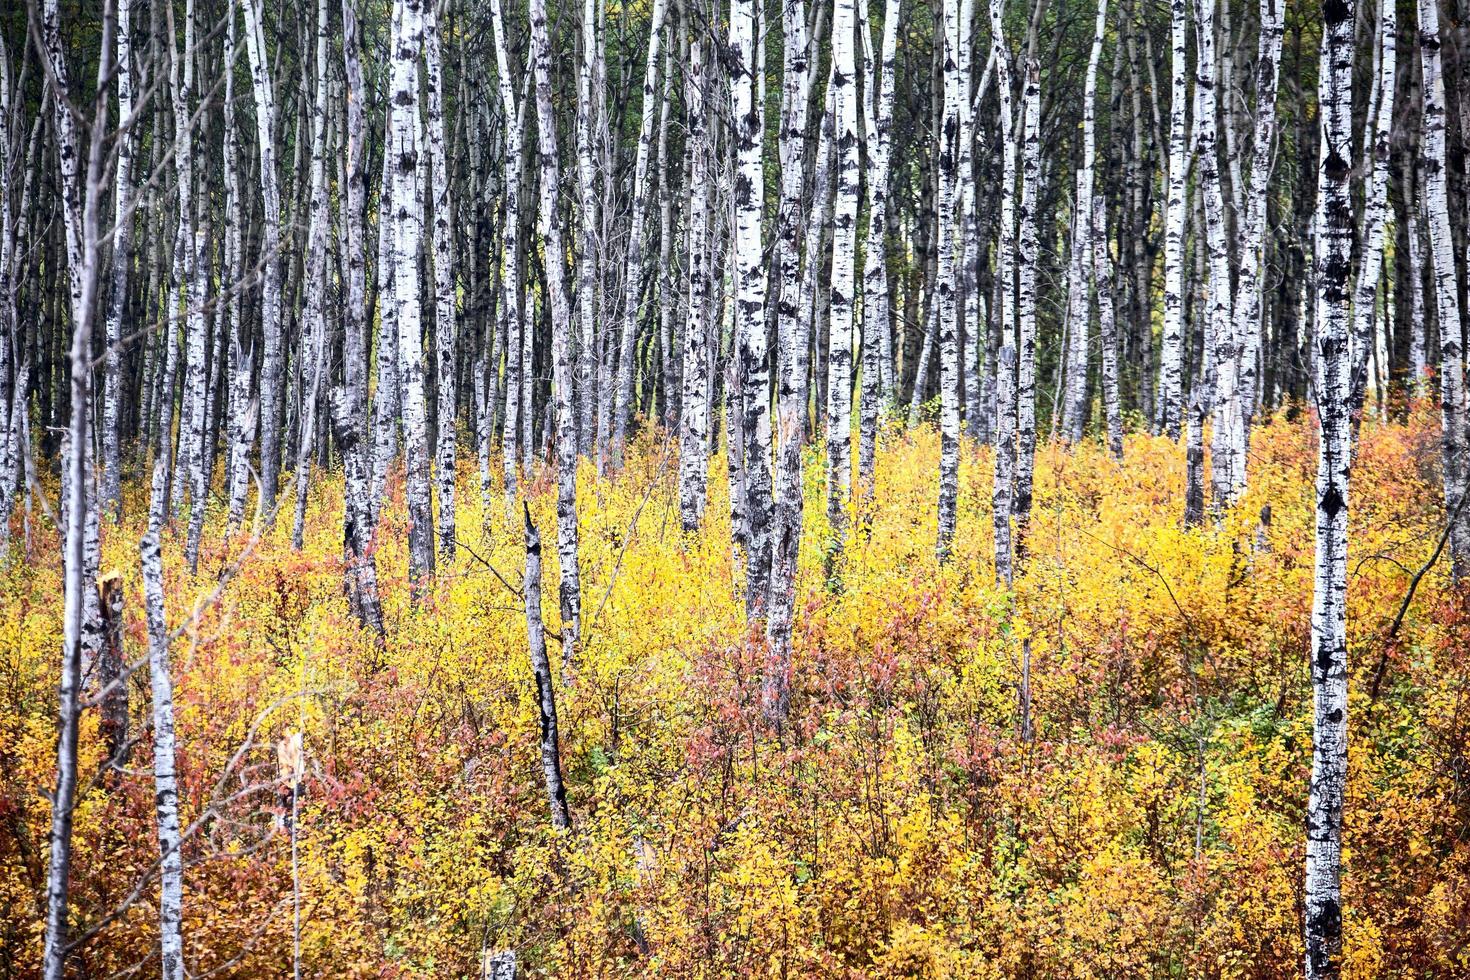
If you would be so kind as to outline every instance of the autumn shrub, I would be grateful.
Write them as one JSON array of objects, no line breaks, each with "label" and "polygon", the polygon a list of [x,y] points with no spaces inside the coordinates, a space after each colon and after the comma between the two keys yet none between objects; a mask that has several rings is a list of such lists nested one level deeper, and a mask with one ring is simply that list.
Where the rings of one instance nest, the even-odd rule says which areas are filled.
[{"label": "autumn shrub", "polygon": [[[520,587],[524,543],[495,486],[485,512],[469,462],[460,476],[460,554],[418,599],[409,590],[401,482],[392,479],[375,548],[388,628],[383,647],[351,617],[342,592],[341,477],[323,479],[311,498],[304,549],[292,551],[285,519],[255,542],[212,513],[197,577],[187,573],[177,530],[165,544],[186,841],[185,939],[192,974],[282,976],[292,960],[293,879],[299,889],[303,974],[324,977],[475,977],[484,950],[513,946],[530,975],[565,977],[1285,977],[1299,973],[1303,831],[1312,708],[1305,659],[1311,588],[1314,425],[1281,416],[1254,430],[1250,489],[1238,507],[1193,529],[1180,526],[1184,454],[1166,439],[1131,435],[1122,467],[1095,445],[1041,447],[1025,569],[1012,590],[996,585],[991,558],[989,450],[965,445],[954,559],[942,568],[933,559],[939,440],[931,427],[885,430],[873,496],[859,499],[840,579],[823,574],[822,466],[810,457],[794,638],[791,721],[778,735],[761,716],[762,634],[744,624],[741,556],[730,548],[728,486],[717,462],[702,531],[681,531],[672,441],[645,430],[616,476],[580,471],[584,647],[566,664],[552,641],[573,827],[552,829],[539,776],[538,723]],[[1441,520],[1432,405],[1414,404],[1406,423],[1364,425],[1354,488],[1349,576],[1352,725],[1344,875],[1349,968],[1354,976],[1452,976],[1470,971],[1470,656],[1463,641],[1470,609],[1436,564],[1405,605],[1410,582],[1436,549]],[[23,555],[0,568],[0,974],[28,977],[38,958],[61,610],[56,532],[35,507]],[[145,969],[156,936],[146,671],[131,677],[133,744],[124,769],[108,772],[93,710],[85,715],[73,894],[86,976]],[[144,654],[136,522],[104,527],[104,562],[125,580],[128,658]],[[280,790],[274,743],[304,731],[308,774],[293,825]],[[532,477],[531,513],[549,540],[555,526],[551,480]],[[1022,663],[1029,662],[1030,737],[1022,727]],[[548,587],[547,627],[559,636],[560,618]]]}]

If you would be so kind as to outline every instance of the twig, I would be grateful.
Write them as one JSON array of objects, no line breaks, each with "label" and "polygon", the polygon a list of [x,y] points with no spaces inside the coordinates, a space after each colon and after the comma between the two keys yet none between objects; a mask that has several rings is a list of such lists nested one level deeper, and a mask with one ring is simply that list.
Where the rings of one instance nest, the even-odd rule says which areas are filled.
[{"label": "twig", "polygon": [[462,538],[456,536],[456,545],[466,550],[472,558],[489,570],[501,583],[505,588],[518,598],[524,598],[523,592],[506,579],[504,575],[488,560],[475,551],[473,547]]},{"label": "twig", "polygon": [[1151,565],[1135,554],[1122,546],[1116,545],[1090,533],[1087,529],[1079,528],[1080,533],[1096,541],[1129,558],[1154,575],[1160,580],[1179,614],[1192,631],[1194,627],[1193,620],[1183,608],[1176,596],[1169,581],[1159,568]]},{"label": "twig", "polygon": [[1461,493],[1460,499],[1448,516],[1445,525],[1434,550],[1424,564],[1414,574],[1397,612],[1382,640],[1382,646],[1370,690],[1370,704],[1376,702],[1387,663],[1389,649],[1401,626],[1419,585],[1425,576],[1437,562],[1443,551],[1470,490]]},{"label": "twig", "polygon": [[628,547],[634,535],[642,512],[651,497],[667,467],[669,459],[668,449],[672,441],[666,437],[661,452],[658,471],[650,482],[630,521],[610,577],[608,585],[588,627],[588,640],[596,625],[616,583]]}]

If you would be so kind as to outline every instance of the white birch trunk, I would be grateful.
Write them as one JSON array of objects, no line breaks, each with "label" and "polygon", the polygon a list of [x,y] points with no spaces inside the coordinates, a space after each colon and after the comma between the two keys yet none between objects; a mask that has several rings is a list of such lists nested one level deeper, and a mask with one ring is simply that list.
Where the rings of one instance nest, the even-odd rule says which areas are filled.
[{"label": "white birch trunk", "polygon": [[1241,394],[1241,344],[1234,319],[1225,194],[1219,167],[1218,145],[1219,113],[1215,15],[1217,0],[1196,0],[1198,65],[1196,81],[1197,109],[1195,140],[1200,187],[1204,205],[1204,227],[1208,258],[1208,295],[1205,312],[1209,331],[1207,343],[1214,356],[1215,379],[1213,405],[1214,417],[1211,444],[1211,504],[1218,512],[1233,503],[1243,488],[1244,457]]},{"label": "white birch trunk", "polygon": [[827,515],[831,531],[826,560],[830,571],[842,554],[846,542],[852,471],[852,395],[857,236],[859,197],[859,146],[855,0],[835,0],[832,21],[832,72],[830,82],[835,134],[836,187],[834,191],[827,384]]},{"label": "white birch trunk", "polygon": [[356,0],[342,0],[344,74],[346,82],[346,126],[345,199],[340,216],[345,227],[339,237],[347,296],[343,346],[343,381],[330,395],[329,409],[333,435],[344,461],[344,549],[346,565],[344,577],[350,604],[357,618],[382,642],[384,630],[377,586],[376,558],[372,546],[374,515],[372,492],[373,462],[368,452],[366,419],[368,370],[365,247],[365,91],[362,74]]},{"label": "white birch trunk", "polygon": [[960,241],[958,288],[962,299],[960,356],[964,378],[963,407],[964,431],[974,440],[987,430],[989,422],[982,392],[989,332],[988,305],[978,282],[980,258],[980,228],[974,160],[977,147],[984,153],[983,140],[975,124],[979,104],[988,88],[994,68],[993,57],[986,62],[978,87],[973,85],[973,40],[974,0],[967,0],[960,16],[965,41],[961,44],[964,103],[960,115],[959,139]]},{"label": "white birch trunk", "polygon": [[1316,291],[1316,389],[1320,432],[1316,486],[1316,544],[1310,654],[1314,699],[1313,762],[1306,818],[1305,939],[1305,973],[1309,980],[1336,980],[1342,970],[1341,854],[1343,805],[1347,781],[1347,534],[1351,458],[1350,317],[1350,269],[1355,224],[1351,188],[1354,0],[1335,0],[1323,7],[1321,57],[1318,99],[1321,110],[1321,162],[1317,180]]},{"label": "white birch trunk", "polygon": [[[547,653],[541,606],[541,549],[539,533],[531,520],[528,506],[524,505],[526,564],[524,584],[524,596],[529,650],[538,697],[541,766],[553,827],[566,828],[571,825],[560,767],[558,720],[554,685]],[[560,424],[564,427],[574,424],[572,419],[564,418]]]},{"label": "white birch trunk", "polygon": [[923,339],[917,359],[908,413],[908,425],[915,428],[920,422],[932,365],[939,327],[939,304],[931,298],[925,320]]},{"label": "white birch trunk", "polygon": [[688,301],[682,349],[682,388],[680,406],[679,498],[682,527],[687,531],[697,530],[703,517],[710,450],[708,310],[710,304],[711,278],[708,266],[707,230],[710,213],[711,154],[706,117],[706,87],[703,39],[696,37],[692,42],[684,89],[691,160],[687,251],[689,267]]},{"label": "white birch trunk", "polygon": [[[824,266],[829,265],[830,246],[829,237],[833,200],[832,177],[836,131],[834,97],[836,90],[829,82],[821,119],[811,185],[812,189],[805,219],[804,253],[808,259],[801,275],[798,330],[805,342],[797,353],[797,363],[792,365],[805,380],[810,372],[810,382],[813,390],[810,405],[816,409],[818,423],[824,423],[827,407],[826,388],[828,380],[825,368],[828,352],[821,347],[823,338],[822,315],[830,313],[830,307],[819,309],[819,282]],[[799,404],[799,430],[805,432],[808,428],[809,403],[804,397]],[[818,355],[815,370],[809,370],[812,351]]]},{"label": "white birch trunk", "polygon": [[[1072,341],[1068,353],[1063,425],[1059,429],[1067,440],[1074,443],[1082,439],[1085,424],[1089,362],[1090,288],[1093,284],[1094,252],[1093,207],[1096,142],[1095,108],[1098,70],[1106,31],[1107,0],[1098,0],[1094,34],[1085,76],[1082,112],[1082,157],[1076,176],[1074,219],[1068,282],[1067,324]],[[1096,282],[1097,290],[1102,291],[1102,282]]]},{"label": "white birch trunk", "polygon": [[1370,148],[1367,154],[1368,171],[1362,242],[1357,276],[1353,291],[1352,336],[1352,385],[1355,415],[1361,413],[1366,393],[1369,355],[1373,348],[1376,304],[1385,244],[1388,208],[1388,188],[1396,83],[1397,12],[1394,0],[1380,0],[1377,36],[1379,46],[1376,57],[1378,68],[1374,78],[1376,109],[1369,120],[1372,127]]},{"label": "white birch trunk", "polygon": [[350,606],[361,623],[375,634],[380,646],[384,636],[384,626],[377,584],[376,558],[372,544],[373,515],[370,495],[370,463],[363,444],[361,416],[352,412],[352,406],[357,400],[347,387],[337,387],[330,396],[330,414],[333,433],[344,458],[344,546],[346,561],[345,577]]},{"label": "white birch trunk", "polygon": [[1015,194],[1017,159],[1012,92],[1011,56],[1005,36],[1002,16],[1004,0],[989,0],[989,15],[996,63],[1002,166],[999,209],[1000,225],[996,265],[997,293],[996,314],[1000,327],[1000,341],[997,353],[994,486],[992,498],[996,578],[1008,584],[1013,580],[1013,544],[1012,515],[1015,489],[1017,401],[1014,292],[1015,284]]},{"label": "white birch trunk", "polygon": [[210,456],[207,440],[210,434],[208,368],[208,328],[205,316],[206,288],[212,277],[207,230],[202,228],[194,230],[190,294],[188,363],[186,373],[187,395],[191,408],[188,414],[189,431],[187,438],[189,458],[188,472],[190,505],[190,527],[186,547],[186,559],[192,571],[196,568],[199,542],[207,502]]},{"label": "white birch trunk", "polygon": [[279,264],[281,209],[275,155],[275,103],[260,10],[260,0],[241,0],[245,16],[247,47],[256,109],[257,141],[263,213],[262,241],[262,344],[259,400],[261,493],[263,513],[272,515],[278,490],[281,443],[280,407],[284,360],[281,333],[281,288]]},{"label": "white birch trunk", "polygon": [[228,530],[236,530],[243,519],[249,487],[250,456],[259,404],[250,401],[250,387],[253,362],[249,330],[243,320],[237,283],[241,280],[242,244],[242,200],[238,164],[239,154],[233,68],[237,53],[235,0],[228,0],[225,52],[226,71],[223,96],[225,217],[224,278],[230,295],[225,306],[231,332],[228,430],[230,453],[227,466]]},{"label": "white birch trunk", "polygon": [[434,573],[433,535],[419,277],[419,252],[423,231],[420,155],[418,63],[423,35],[422,0],[396,0],[393,33],[388,161],[393,169],[394,242],[392,247],[403,417],[407,504],[409,513],[410,576],[419,587]]},{"label": "white birch trunk", "polygon": [[620,350],[611,431],[610,449],[613,465],[620,468],[634,399],[636,341],[643,281],[644,251],[649,209],[648,174],[654,123],[658,106],[656,86],[666,0],[653,0],[647,58],[642,88],[641,118],[635,159],[631,222],[623,282],[623,301],[619,325]]},{"label": "white birch trunk", "polygon": [[[18,344],[12,345],[16,320],[13,267],[16,245],[15,215],[11,200],[11,166],[0,164],[0,562],[8,557],[10,538],[9,523],[13,508],[19,458],[15,406],[20,372]],[[0,160],[12,160],[10,125],[12,100],[10,82],[11,66],[8,48],[4,39],[0,37]]]},{"label": "white birch trunk", "polygon": [[1248,184],[1243,191],[1244,211],[1240,259],[1233,309],[1237,344],[1239,409],[1235,416],[1236,469],[1232,477],[1237,493],[1247,485],[1250,426],[1256,405],[1263,326],[1262,303],[1264,252],[1269,184],[1273,163],[1277,113],[1276,102],[1284,25],[1284,3],[1280,0],[1260,0],[1260,22],[1256,70],[1256,106],[1251,167]]},{"label": "white birch trunk", "polygon": [[158,535],[150,531],[140,543],[148,634],[149,670],[152,694],[153,760],[156,820],[160,857],[159,933],[162,976],[167,980],[182,980],[186,976],[182,945],[182,859],[177,786],[173,690],[169,659],[169,633],[164,602],[164,588]]},{"label": "white birch trunk", "polygon": [[578,374],[579,418],[579,450],[592,456],[597,434],[598,389],[597,316],[601,288],[598,276],[598,262],[600,250],[598,184],[593,151],[594,130],[601,101],[593,87],[601,81],[598,71],[600,44],[597,32],[597,0],[583,0],[581,30],[582,58],[579,66],[576,143],[580,213],[580,241],[577,256],[577,297],[579,328]]},{"label": "white birch trunk", "polygon": [[[210,277],[206,235],[191,213],[188,242],[185,374],[173,499],[174,511],[178,513],[187,488],[192,511],[197,511],[205,505],[204,473],[206,426],[208,327],[205,316],[206,291]],[[176,132],[176,154],[180,154],[182,181],[187,170],[189,181],[193,178],[192,150],[193,134],[190,122],[194,83],[195,50],[194,5],[191,0],[185,4],[184,51],[182,57],[182,84],[175,107]]]},{"label": "white birch trunk", "polygon": [[1433,0],[1419,0],[1420,55],[1423,74],[1423,104],[1421,160],[1424,176],[1423,200],[1429,244],[1429,257],[1440,336],[1440,391],[1442,418],[1442,463],[1446,511],[1451,517],[1450,545],[1453,577],[1458,583],[1470,570],[1470,510],[1459,506],[1467,487],[1465,378],[1460,322],[1461,314],[1454,257],[1454,242],[1449,209],[1446,163],[1446,108],[1437,2]]},{"label": "white birch trunk", "polygon": [[873,67],[872,41],[866,3],[859,5],[866,72],[865,148],[868,160],[869,223],[865,239],[863,278],[863,430],[859,456],[860,485],[871,486],[874,471],[878,420],[884,405],[893,403],[890,326],[891,291],[887,273],[885,239],[888,220],[888,196],[898,23],[902,0],[885,0],[883,31],[877,67]]},{"label": "white birch trunk", "polygon": [[437,518],[439,552],[446,562],[452,564],[456,553],[456,504],[457,449],[456,428],[457,417],[456,364],[458,341],[458,326],[451,226],[453,207],[450,195],[449,158],[445,148],[441,43],[436,0],[430,0],[424,6],[424,43],[427,115],[427,138],[432,179],[436,376],[436,483],[439,496]]},{"label": "white birch trunk", "polygon": [[402,413],[402,398],[399,367],[396,282],[393,268],[396,237],[393,196],[396,169],[389,158],[381,173],[378,208],[376,285],[378,294],[377,377],[373,408],[372,506],[374,528],[377,523],[388,472],[398,452],[398,429]]},{"label": "white birch trunk", "polygon": [[747,537],[746,613],[754,622],[765,617],[772,554],[771,531],[772,494],[769,371],[765,319],[766,279],[762,253],[761,228],[764,194],[762,159],[764,112],[757,97],[756,0],[732,0],[728,57],[732,137],[736,158],[733,192],[733,225],[732,246],[736,277],[735,314],[735,355],[740,362],[742,383],[739,401],[743,415]]},{"label": "white birch trunk", "polygon": [[[126,128],[117,137],[117,157],[114,176],[113,263],[105,330],[107,346],[104,365],[103,420],[103,470],[102,507],[112,512],[116,522],[122,520],[121,477],[121,382],[122,344],[131,257],[131,242],[133,202],[132,166],[135,143],[133,124],[133,90],[131,66],[131,0],[117,0],[116,66],[119,125]],[[9,115],[7,107],[0,128],[8,128]],[[8,331],[8,324],[0,320],[0,331]],[[0,358],[0,374],[9,370]],[[7,220],[0,233],[9,235]],[[10,160],[7,152],[0,153],[0,159]],[[8,507],[0,519],[8,518]],[[7,258],[0,256],[0,262],[8,262]],[[9,206],[7,189],[5,207]]]},{"label": "white birch trunk", "polygon": [[[72,830],[77,783],[80,701],[84,646],[88,641],[88,603],[96,609],[95,571],[96,547],[97,517],[87,518],[94,503],[88,461],[93,317],[98,291],[98,232],[107,102],[105,87],[95,96],[84,188],[78,177],[81,146],[71,111],[66,56],[62,41],[57,0],[46,0],[42,13],[41,42],[53,95],[52,104],[67,256],[72,336],[68,359],[69,403],[68,420],[69,451],[64,458],[63,644],[60,669],[56,782],[52,795],[42,970],[45,980],[64,980],[67,961]],[[112,25],[110,16],[104,16],[98,72],[104,79],[111,73]]]},{"label": "white birch trunk", "polygon": [[[174,125],[174,165],[177,202],[175,238],[168,311],[165,368],[158,414],[159,443],[158,452],[166,461],[160,472],[156,470],[150,509],[150,527],[175,517],[181,508],[189,458],[189,413],[192,408],[192,375],[186,367],[184,394],[177,401],[175,395],[180,369],[180,359],[194,353],[195,318],[194,314],[196,241],[192,230],[194,213],[193,192],[192,131],[189,123],[193,70],[193,3],[186,3],[184,34],[184,57],[179,54],[169,12],[168,81]],[[185,326],[184,350],[180,350],[179,321]],[[180,418],[175,443],[174,418]],[[202,345],[199,356],[202,368]]]},{"label": "white birch trunk", "polygon": [[500,264],[500,330],[507,337],[505,367],[505,408],[502,444],[507,517],[512,515],[517,493],[520,455],[519,436],[521,423],[522,383],[521,376],[523,321],[521,316],[519,270],[520,193],[521,183],[521,113],[513,86],[505,42],[505,28],[499,0],[490,0],[498,73],[498,86],[505,122],[505,154],[501,163],[506,176],[502,208],[502,254]]},{"label": "white birch trunk", "polygon": [[306,505],[310,490],[312,461],[328,328],[326,313],[327,243],[329,217],[325,165],[326,143],[328,25],[327,0],[317,0],[317,24],[315,58],[315,96],[312,115],[308,235],[306,240],[305,283],[305,305],[302,342],[303,372],[309,372],[301,400],[295,472],[295,507],[292,535],[292,546],[299,551],[303,543]]},{"label": "white birch trunk", "polygon": [[1039,254],[1037,204],[1040,187],[1040,99],[1039,65],[1033,58],[1027,63],[1023,95],[1023,153],[1017,298],[1018,330],[1017,389],[1017,444],[1013,506],[1017,555],[1024,555],[1031,506],[1036,438],[1036,267]]},{"label": "white birch trunk", "polygon": [[771,648],[762,688],[762,708],[768,724],[779,731],[785,724],[789,709],[790,640],[797,561],[800,548],[803,509],[802,450],[805,433],[804,411],[808,400],[807,376],[808,322],[803,305],[799,244],[802,219],[805,147],[811,69],[808,53],[805,4],[799,0],[786,0],[782,5],[784,53],[780,136],[781,190],[775,251],[775,269],[780,294],[776,306],[779,377],[776,435],[777,464],[774,494],[774,529],[767,638]]},{"label": "white birch trunk", "polygon": [[677,187],[676,170],[687,184],[688,172],[685,162],[670,163],[671,124],[674,108],[674,90],[677,77],[676,66],[687,63],[687,36],[680,42],[677,13],[670,25],[670,35],[665,53],[663,85],[660,110],[657,161],[659,177],[659,209],[658,304],[656,314],[659,326],[659,360],[657,371],[658,420],[667,432],[673,430],[678,416],[679,360],[675,355],[675,320],[680,307],[681,290],[677,284],[680,273],[674,262],[674,198]]},{"label": "white birch trunk", "polygon": [[1114,291],[1114,270],[1108,247],[1105,199],[1096,196],[1093,201],[1093,216],[1091,230],[1092,260],[1092,280],[1095,285],[1097,298],[1101,352],[1101,383],[1108,451],[1115,461],[1121,462],[1123,458],[1123,432],[1119,393],[1119,378]]},{"label": "white birch trunk", "polygon": [[1178,440],[1181,433],[1184,357],[1184,281],[1185,271],[1184,238],[1189,209],[1187,182],[1190,157],[1188,153],[1188,73],[1187,52],[1188,10],[1186,0],[1171,0],[1171,91],[1166,205],[1164,223],[1164,281],[1161,357],[1157,403],[1161,430],[1172,440]]},{"label": "white birch trunk", "polygon": [[1418,203],[1410,203],[1405,224],[1405,233],[1408,240],[1408,265],[1409,276],[1406,285],[1412,291],[1411,302],[1412,320],[1410,344],[1410,359],[1413,387],[1416,392],[1422,387],[1429,366],[1427,345],[1426,314],[1422,285],[1423,248],[1417,211]]},{"label": "white birch trunk", "polygon": [[1183,523],[1186,528],[1200,525],[1203,521],[1204,507],[1204,450],[1203,437],[1204,409],[1202,396],[1197,382],[1185,412],[1187,416],[1186,433],[1186,484]]},{"label": "white birch trunk", "polygon": [[961,382],[959,344],[959,298],[957,288],[957,199],[960,114],[968,109],[961,68],[961,45],[967,40],[967,25],[961,25],[960,0],[943,0],[944,51],[941,56],[943,104],[937,160],[939,175],[938,211],[936,225],[938,240],[937,292],[934,301],[938,307],[940,380],[940,424],[941,446],[936,546],[936,553],[941,563],[948,560],[956,527],[958,484]]},{"label": "white birch trunk", "polygon": [[556,197],[559,184],[556,122],[553,109],[551,75],[551,44],[544,0],[531,0],[530,10],[538,132],[540,179],[540,224],[544,242],[546,290],[552,328],[552,355],[556,410],[558,552],[561,569],[560,599],[564,660],[570,664],[575,660],[580,636],[580,588],[576,502],[577,470],[577,424],[573,410],[569,304],[565,284],[564,253]]}]

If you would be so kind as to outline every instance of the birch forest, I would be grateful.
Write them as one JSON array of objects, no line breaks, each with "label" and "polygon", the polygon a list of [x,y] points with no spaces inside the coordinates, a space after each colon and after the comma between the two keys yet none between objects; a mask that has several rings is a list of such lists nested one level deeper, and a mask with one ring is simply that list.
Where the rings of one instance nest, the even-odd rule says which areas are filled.
[{"label": "birch forest", "polygon": [[1470,976],[1470,407],[1470,0],[10,0],[0,5],[0,979],[223,978],[1361,978]]}]

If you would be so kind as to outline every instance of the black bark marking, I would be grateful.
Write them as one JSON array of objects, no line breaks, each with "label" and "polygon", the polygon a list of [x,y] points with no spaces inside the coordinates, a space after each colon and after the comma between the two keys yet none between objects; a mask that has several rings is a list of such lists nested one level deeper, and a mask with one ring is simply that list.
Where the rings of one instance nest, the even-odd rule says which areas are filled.
[{"label": "black bark marking", "polygon": [[1329,519],[1335,519],[1337,515],[1345,506],[1345,501],[1336,484],[1329,484],[1327,491],[1321,497],[1320,508],[1325,512]]}]

